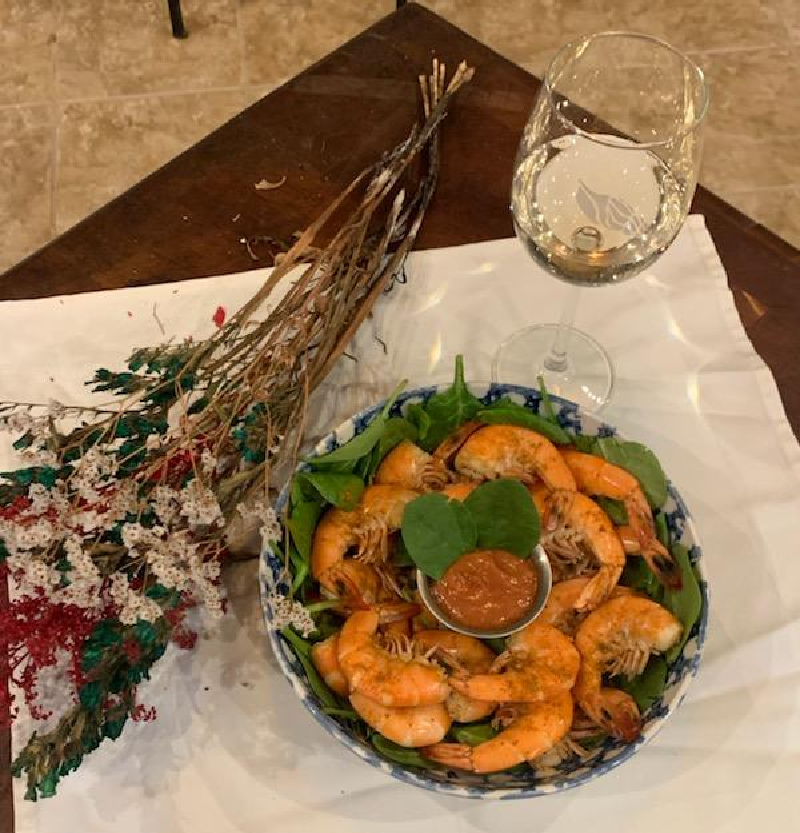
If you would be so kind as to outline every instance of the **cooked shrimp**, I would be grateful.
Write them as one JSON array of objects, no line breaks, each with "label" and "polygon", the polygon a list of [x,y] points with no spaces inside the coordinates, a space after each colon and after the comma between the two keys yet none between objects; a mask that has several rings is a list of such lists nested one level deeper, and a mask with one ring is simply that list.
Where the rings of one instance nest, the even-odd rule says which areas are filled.
[{"label": "cooked shrimp", "polygon": [[450,691],[443,669],[433,663],[410,653],[391,653],[377,643],[375,636],[379,625],[382,621],[413,616],[418,610],[417,605],[396,603],[392,605],[382,605],[369,610],[355,612],[345,623],[340,633],[338,657],[340,666],[348,682],[351,692],[358,692],[385,706],[405,707],[443,703]]},{"label": "cooked shrimp", "polygon": [[404,440],[385,456],[376,472],[374,482],[379,485],[392,484],[421,491],[427,491],[431,489],[440,489],[449,482],[451,476],[443,462],[423,450],[408,440]]},{"label": "cooked shrimp", "polygon": [[455,457],[455,467],[457,471],[472,478],[483,480],[501,477],[512,477],[531,484],[538,477],[549,488],[576,489],[575,480],[555,445],[541,435],[529,429],[508,425],[488,425],[472,434]]},{"label": "cooked shrimp", "polygon": [[438,743],[445,736],[451,725],[452,721],[447,709],[443,703],[403,708],[395,708],[383,705],[357,692],[350,694],[350,701],[354,709],[365,722],[382,735],[397,744],[406,747],[419,747]]},{"label": "cooked shrimp", "polygon": [[388,554],[388,533],[400,528],[406,505],[420,495],[417,491],[393,485],[373,485],[364,489],[357,508],[361,516],[355,527],[360,540],[358,557],[368,561],[385,561]]},{"label": "cooked shrimp", "polygon": [[479,484],[477,481],[463,481],[449,484],[442,489],[442,494],[452,500],[464,501],[469,495]]},{"label": "cooked shrimp", "polygon": [[[388,556],[388,532],[400,528],[405,505],[419,495],[416,491],[392,485],[368,486],[362,494],[356,508],[348,512],[332,507],[324,514],[315,531],[311,551],[311,574],[325,590],[333,596],[341,593],[343,585],[348,586],[351,596],[357,588],[363,591],[365,602],[370,603],[376,600],[373,577],[369,572],[349,565],[352,559],[346,559],[348,552],[353,551],[355,556],[365,562],[383,564]],[[376,575],[386,584],[387,575],[385,570]]]},{"label": "cooked shrimp", "polygon": [[617,689],[603,687],[602,674],[634,676],[642,673],[651,654],[665,652],[679,640],[682,630],[681,624],[669,611],[647,598],[632,596],[609,600],[591,613],[578,628],[575,639],[581,658],[581,663],[575,690],[576,701],[590,718],[620,739],[630,742],[638,735],[641,727],[641,716],[635,702],[627,693]]},{"label": "cooked shrimp", "polygon": [[449,682],[452,688],[474,699],[489,701],[537,702],[561,692],[570,690],[574,684],[580,662],[579,655],[570,639],[552,626],[535,621],[507,639],[507,650],[496,658],[490,673],[452,675]]},{"label": "cooked shrimp", "polygon": [[[555,583],[552,588],[545,606],[537,620],[555,627],[568,636],[573,637],[579,624],[589,612],[576,610],[576,604],[590,581],[590,577],[579,577]],[[617,585],[612,591],[610,598],[634,595],[634,591],[627,587]]]},{"label": "cooked shrimp", "polygon": [[573,712],[573,701],[569,692],[561,692],[542,702],[515,706],[515,714],[509,726],[493,738],[475,746],[459,743],[438,743],[422,751],[425,756],[445,766],[480,773],[487,773],[501,771],[541,756],[562,740],[570,728]]},{"label": "cooked shrimp", "polygon": [[[476,638],[446,630],[427,630],[418,632],[413,637],[414,645],[424,652],[432,653],[446,665],[470,673],[483,673],[489,671],[496,657],[492,650]],[[457,691],[451,691],[446,702],[447,710],[455,722],[462,723],[475,721],[486,717],[493,711],[495,704],[491,702],[475,700]]]},{"label": "cooked shrimp", "polygon": [[460,427],[437,446],[433,453],[434,457],[448,467],[451,467],[453,459],[469,437],[482,427],[483,423],[476,421],[468,421],[460,426]]},{"label": "cooked shrimp", "polygon": [[336,693],[343,696],[347,696],[349,689],[348,684],[339,664],[338,657],[338,650],[339,632],[336,632],[323,641],[314,644],[311,649],[310,654],[312,662],[326,684]]},{"label": "cooked shrimp", "polygon": [[609,595],[617,584],[625,563],[625,555],[622,545],[613,525],[603,510],[588,497],[576,491],[553,490],[543,500],[538,494],[535,498],[542,518],[543,533],[541,542],[557,575],[568,574],[573,563],[585,568],[589,555],[588,567],[597,571],[589,581],[575,603],[576,609],[586,611],[596,608]]},{"label": "cooked shrimp", "polygon": [[680,568],[669,552],[657,539],[652,514],[650,507],[637,479],[627,471],[611,464],[600,457],[571,450],[562,451],[563,458],[574,476],[578,489],[585,494],[604,496],[623,501],[628,515],[630,532],[638,543],[639,551],[661,583],[672,589],[680,589],[682,582]]}]

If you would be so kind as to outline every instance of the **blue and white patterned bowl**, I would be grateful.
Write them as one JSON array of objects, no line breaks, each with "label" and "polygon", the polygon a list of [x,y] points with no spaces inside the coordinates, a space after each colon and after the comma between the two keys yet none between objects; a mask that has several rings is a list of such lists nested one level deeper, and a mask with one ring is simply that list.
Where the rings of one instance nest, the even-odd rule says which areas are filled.
[{"label": "blue and white patterned bowl", "polygon": [[[643,731],[635,743],[625,744],[609,739],[600,746],[589,761],[567,760],[557,767],[534,771],[481,775],[442,769],[422,770],[407,768],[382,758],[371,745],[349,731],[344,724],[325,714],[318,700],[309,687],[302,667],[273,624],[271,610],[264,600],[281,579],[282,558],[267,547],[262,552],[260,566],[260,584],[268,637],[282,670],[306,708],[321,726],[346,747],[367,763],[404,782],[435,791],[457,796],[486,799],[508,799],[533,797],[576,787],[611,770],[630,758],[651,740],[681,703],[698,668],[708,620],[708,595],[697,534],[687,508],[671,482],[664,511],[673,540],[685,546],[696,569],[703,599],[703,609],[681,654],[669,668],[667,685],[662,697],[644,713]],[[589,435],[611,436],[618,432],[593,416],[581,412],[575,404],[552,396],[562,427]],[[472,384],[469,389],[486,404],[506,396],[535,413],[539,412],[541,401],[538,391],[521,386],[502,384],[482,385]],[[361,432],[382,411],[383,403],[379,403],[353,416],[318,444],[315,453],[322,454],[332,450]],[[392,410],[392,416],[400,416],[409,403],[422,403],[447,386],[431,386],[401,393]],[[280,494],[276,507],[279,513],[285,508],[288,497],[288,485]]]}]

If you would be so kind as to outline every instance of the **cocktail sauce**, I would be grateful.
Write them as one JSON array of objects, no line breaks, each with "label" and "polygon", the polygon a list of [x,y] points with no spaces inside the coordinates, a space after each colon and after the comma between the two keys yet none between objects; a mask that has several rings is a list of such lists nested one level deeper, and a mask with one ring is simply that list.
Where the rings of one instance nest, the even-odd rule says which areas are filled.
[{"label": "cocktail sauce", "polygon": [[537,581],[535,572],[529,562],[503,550],[478,550],[463,555],[448,568],[440,580],[433,586],[433,595],[442,612],[459,625],[473,630],[494,630],[503,628],[521,619],[530,608],[535,598]]}]

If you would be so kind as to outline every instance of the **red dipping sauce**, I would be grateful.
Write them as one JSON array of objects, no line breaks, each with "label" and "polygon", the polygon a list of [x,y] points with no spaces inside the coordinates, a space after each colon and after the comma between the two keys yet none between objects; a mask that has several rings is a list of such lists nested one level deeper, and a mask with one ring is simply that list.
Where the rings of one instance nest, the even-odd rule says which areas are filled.
[{"label": "red dipping sauce", "polygon": [[497,630],[513,624],[522,618],[534,603],[537,584],[536,573],[529,562],[503,550],[478,550],[462,556],[449,567],[440,580],[435,583],[432,589],[433,596],[444,614],[455,623],[467,628],[477,630]]}]

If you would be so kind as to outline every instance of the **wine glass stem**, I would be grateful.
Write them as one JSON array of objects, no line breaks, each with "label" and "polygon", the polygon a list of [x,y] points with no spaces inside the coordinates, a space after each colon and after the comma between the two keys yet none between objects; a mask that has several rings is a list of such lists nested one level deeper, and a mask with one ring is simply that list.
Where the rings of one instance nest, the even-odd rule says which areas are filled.
[{"label": "wine glass stem", "polygon": [[562,315],[549,353],[544,361],[544,368],[550,372],[561,373],[566,371],[569,365],[568,356],[569,339],[576,314],[580,290],[578,286],[570,285],[567,294],[562,310]]}]

